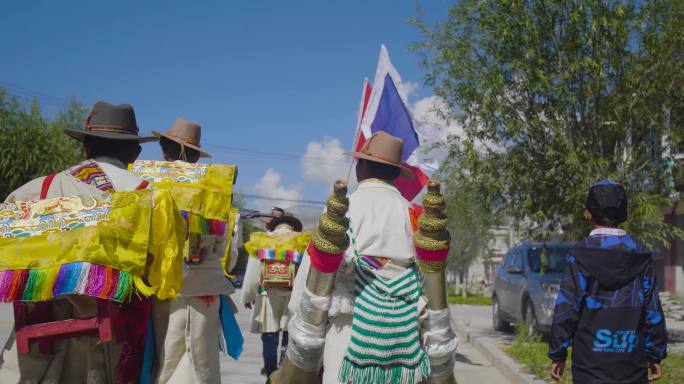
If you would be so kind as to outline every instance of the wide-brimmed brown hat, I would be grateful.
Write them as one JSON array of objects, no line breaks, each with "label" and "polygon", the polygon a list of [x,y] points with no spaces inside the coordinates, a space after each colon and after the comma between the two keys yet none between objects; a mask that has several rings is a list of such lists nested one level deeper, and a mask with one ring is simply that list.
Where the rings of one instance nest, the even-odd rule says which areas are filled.
[{"label": "wide-brimmed brown hat", "polygon": [[158,137],[164,137],[177,143],[183,146],[197,151],[200,153],[200,157],[210,158],[212,156],[200,148],[201,130],[201,126],[196,123],[190,122],[183,118],[179,118],[174,122],[169,130],[165,133],[153,130],[152,134]]},{"label": "wide-brimmed brown hat", "polygon": [[286,224],[292,227],[295,232],[301,232],[303,228],[301,221],[297,218],[290,212],[285,212],[281,215],[277,216],[272,219],[266,224],[266,228],[270,231],[273,231],[278,225],[282,224]]},{"label": "wide-brimmed brown hat", "polygon": [[134,140],[142,143],[144,142],[157,141],[157,137],[145,137],[139,136],[139,130],[133,108],[130,104],[125,104],[115,105],[102,101],[97,101],[92,108],[89,115],[84,123],[84,129],[63,129],[64,132],[77,140],[82,141],[88,136],[114,140]]},{"label": "wide-brimmed brown hat", "polygon": [[401,159],[403,151],[403,140],[402,140],[383,131],[378,131],[369,138],[358,152],[345,152],[344,155],[353,157],[357,159],[363,159],[393,166],[400,168],[403,176],[410,177],[413,175],[408,168],[404,167],[401,163]]}]

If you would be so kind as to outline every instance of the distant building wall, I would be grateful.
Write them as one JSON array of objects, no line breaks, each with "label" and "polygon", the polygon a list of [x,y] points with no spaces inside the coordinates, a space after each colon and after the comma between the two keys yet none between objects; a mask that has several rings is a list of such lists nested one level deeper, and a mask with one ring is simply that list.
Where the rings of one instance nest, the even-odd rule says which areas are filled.
[{"label": "distant building wall", "polygon": [[520,237],[511,226],[497,226],[490,229],[491,238],[488,245],[488,253],[475,260],[468,268],[468,281],[469,285],[477,284],[486,286],[494,283],[495,271],[501,262],[507,250],[520,241]]},{"label": "distant building wall", "polygon": [[[662,250],[661,255],[654,255],[654,261],[658,277],[661,282],[662,289],[679,294],[684,296],[684,241],[678,239],[671,242],[669,249]],[[684,204],[680,200],[674,206],[671,213],[665,216],[665,220],[669,223],[681,229],[684,229]]]}]

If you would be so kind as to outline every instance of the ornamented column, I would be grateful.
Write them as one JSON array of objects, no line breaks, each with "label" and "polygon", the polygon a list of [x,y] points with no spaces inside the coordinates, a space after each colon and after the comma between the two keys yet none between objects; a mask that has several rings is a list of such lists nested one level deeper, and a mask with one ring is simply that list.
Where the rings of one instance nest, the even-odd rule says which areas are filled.
[{"label": "ornamented column", "polygon": [[447,302],[445,271],[446,261],[450,244],[450,235],[447,230],[448,219],[444,213],[445,203],[440,191],[440,182],[431,179],[428,184],[428,191],[423,200],[424,213],[419,220],[419,228],[414,238],[419,267],[422,276],[424,292],[428,300],[427,308],[428,316],[422,325],[422,342],[430,361],[432,371],[427,383],[436,384],[447,383],[452,384],[456,383],[453,373],[454,361],[454,353],[458,343],[458,339],[451,329],[450,314]]}]

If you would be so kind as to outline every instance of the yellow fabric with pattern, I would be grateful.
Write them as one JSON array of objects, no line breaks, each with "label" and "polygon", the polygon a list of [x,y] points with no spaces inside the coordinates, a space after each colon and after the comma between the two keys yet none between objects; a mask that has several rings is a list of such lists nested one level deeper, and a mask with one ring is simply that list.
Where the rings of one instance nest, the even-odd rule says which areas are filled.
[{"label": "yellow fabric with pattern", "polygon": [[288,250],[294,250],[302,254],[305,252],[308,244],[311,240],[311,232],[305,232],[297,233],[294,235],[283,235],[271,234],[264,232],[253,232],[250,236],[249,241],[244,244],[245,249],[251,257],[256,257],[257,250],[262,249],[273,249],[277,252],[280,252]]},{"label": "yellow fabric with pattern", "polygon": [[139,160],[129,166],[129,171],[143,178],[157,187],[167,189],[171,192],[179,209],[198,215],[206,219],[228,222],[230,218],[230,214],[232,199],[232,190],[237,170],[236,166],[215,164],[195,164],[178,161],[174,162]]},{"label": "yellow fabric with pattern", "polygon": [[163,190],[142,190],[131,192],[118,192],[111,195],[111,209],[108,219],[101,221],[94,225],[62,232],[56,231],[47,231],[27,237],[0,238],[0,271],[15,270],[55,269],[64,264],[76,262],[87,262],[131,273],[135,287],[144,296],[155,296],[162,300],[173,298],[180,291],[182,283],[182,251],[186,240],[185,223],[176,206],[170,192]]}]

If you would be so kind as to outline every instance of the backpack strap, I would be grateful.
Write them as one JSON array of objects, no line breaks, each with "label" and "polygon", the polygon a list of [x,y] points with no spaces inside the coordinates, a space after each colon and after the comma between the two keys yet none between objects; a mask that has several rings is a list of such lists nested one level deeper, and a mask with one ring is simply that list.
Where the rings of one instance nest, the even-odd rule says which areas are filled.
[{"label": "backpack strap", "polygon": [[48,175],[47,175],[44,180],[42,184],[42,186],[40,194],[40,199],[42,200],[47,198],[47,196],[50,186],[52,183],[56,175],[56,173],[52,173]]}]

